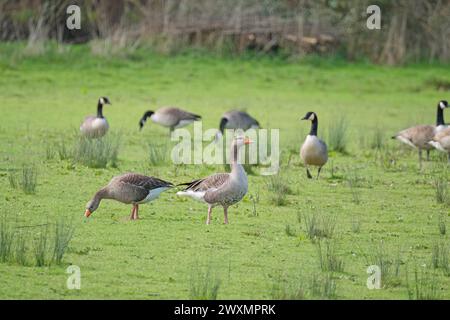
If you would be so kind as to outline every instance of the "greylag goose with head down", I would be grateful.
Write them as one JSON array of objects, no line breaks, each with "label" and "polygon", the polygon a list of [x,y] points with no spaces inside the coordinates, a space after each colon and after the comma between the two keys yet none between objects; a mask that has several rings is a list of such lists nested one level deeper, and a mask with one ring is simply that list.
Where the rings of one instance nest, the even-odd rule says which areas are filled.
[{"label": "greylag goose with head down", "polygon": [[132,209],[130,219],[134,220],[138,219],[139,204],[147,203],[155,199],[164,191],[173,187],[172,183],[156,178],[134,173],[127,173],[114,177],[105,187],[101,188],[87,204],[86,207],[85,216],[88,217],[99,207],[101,200],[106,199],[112,199],[127,204],[132,204]]},{"label": "greylag goose with head down", "polygon": [[162,126],[170,128],[170,132],[177,128],[181,128],[201,119],[201,116],[173,107],[164,107],[154,111],[146,111],[141,119],[140,118],[139,125],[140,129],[142,129],[148,117],[155,123],[162,125]]},{"label": "greylag goose with head down", "polygon": [[103,105],[107,104],[111,105],[110,100],[106,97],[100,97],[98,101],[97,110],[97,116],[90,116],[86,117],[80,127],[81,134],[89,138],[99,138],[104,136],[107,132],[109,128],[108,123],[106,119],[103,115]]},{"label": "greylag goose with head down", "polygon": [[246,112],[235,110],[230,111],[226,112],[222,115],[219,126],[219,131],[216,136],[217,140],[223,134],[225,129],[241,129],[245,131],[251,128],[255,129],[260,128],[260,123]]},{"label": "greylag goose with head down", "polygon": [[420,167],[422,167],[422,151],[425,150],[427,151],[427,160],[429,160],[429,155],[433,147],[429,142],[432,141],[433,137],[442,130],[447,128],[444,121],[444,109],[448,107],[447,101],[443,100],[438,103],[437,110],[436,125],[420,125],[409,128],[401,131],[391,138],[396,139],[414,148],[418,148],[419,162]]},{"label": "greylag goose with head down", "polygon": [[178,195],[190,197],[208,204],[208,212],[206,224],[210,224],[212,212],[212,208],[219,205],[223,206],[224,212],[224,223],[228,225],[228,207],[240,201],[246,195],[248,188],[248,182],[244,167],[238,162],[240,148],[246,144],[252,143],[251,139],[240,136],[234,139],[231,145],[231,173],[218,173],[205,178],[182,184],[180,185],[187,185],[186,189],[177,193]]},{"label": "greylag goose with head down", "polygon": [[318,124],[318,118],[316,113],[312,112],[308,112],[301,120],[307,120],[311,121],[311,129],[302,146],[300,151],[300,155],[306,167],[307,177],[311,179],[312,177],[308,167],[310,165],[318,167],[318,171],[317,178],[318,179],[322,168],[326,163],[328,159],[328,155],[327,146],[324,141],[320,140],[317,136]]}]

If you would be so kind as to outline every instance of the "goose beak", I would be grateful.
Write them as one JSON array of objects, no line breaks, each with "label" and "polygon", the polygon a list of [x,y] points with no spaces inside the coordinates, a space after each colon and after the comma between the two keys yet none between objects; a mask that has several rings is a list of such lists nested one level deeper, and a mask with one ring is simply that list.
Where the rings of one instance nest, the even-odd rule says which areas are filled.
[{"label": "goose beak", "polygon": [[306,116],[300,119],[301,120],[308,120],[308,118]]},{"label": "goose beak", "polygon": [[84,214],[87,219],[91,214],[91,211],[90,211],[87,209],[86,208],[85,214]]},{"label": "goose beak", "polygon": [[253,142],[251,139],[247,138],[244,139],[244,144],[249,145],[247,144],[252,144]]}]

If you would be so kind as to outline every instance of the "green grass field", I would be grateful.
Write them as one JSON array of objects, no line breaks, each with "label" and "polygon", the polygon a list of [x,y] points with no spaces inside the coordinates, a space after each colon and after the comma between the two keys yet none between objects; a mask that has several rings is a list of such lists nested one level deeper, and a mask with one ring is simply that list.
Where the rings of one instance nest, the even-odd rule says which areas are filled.
[{"label": "green grass field", "polygon": [[[423,170],[419,171],[416,152],[389,138],[399,130],[417,124],[434,122],[438,100],[449,99],[449,91],[440,91],[437,84],[450,82],[450,65],[420,65],[392,68],[361,63],[349,64],[332,60],[309,59],[302,62],[277,59],[224,58],[191,54],[164,57],[142,50],[126,58],[92,57],[87,46],[66,47],[63,53],[53,51],[41,56],[23,56],[19,45],[1,45],[0,50],[0,213],[3,225],[26,237],[24,266],[13,258],[0,263],[0,299],[67,299],[167,299],[214,298],[225,299],[277,299],[281,298],[332,299],[367,299],[450,298],[449,230],[443,235],[444,226],[450,229],[449,197],[436,201],[436,179],[442,179],[442,193],[448,186],[449,176],[445,155],[433,151],[431,162],[425,162]],[[179,183],[224,170],[223,166],[152,164],[149,158],[149,145],[165,144],[169,130],[149,123],[139,132],[137,123],[144,111],[166,105],[175,105],[202,115],[204,128],[217,128],[221,113],[233,108],[246,109],[266,128],[280,129],[281,172],[278,178],[259,175],[257,167],[249,177],[249,192],[243,201],[229,209],[230,225],[224,225],[222,208],[214,209],[212,225],[205,226],[207,206],[194,201],[177,197],[174,190],[163,193],[159,199],[141,207],[139,221],[128,221],[131,206],[105,200],[87,221],[83,216],[86,202],[115,175],[132,170]],[[99,96],[108,96],[113,104],[103,110],[111,128],[108,135],[121,137],[117,165],[94,169],[58,156],[63,142],[69,148],[76,142],[75,134],[85,115],[94,114]],[[299,150],[310,124],[299,120],[308,111],[317,111],[319,118],[319,135],[326,140],[338,130],[332,126],[342,120],[347,131],[346,153],[332,152],[320,180],[308,180],[299,156]],[[62,219],[75,229],[61,264],[35,266],[36,246],[47,224],[50,229]],[[36,193],[28,194],[10,184],[11,175],[21,176],[23,166],[37,169]],[[367,266],[382,264],[382,289],[367,289]],[[81,268],[81,290],[68,290],[66,268],[72,264]],[[328,232],[328,239],[309,239],[307,230],[316,217],[316,228]],[[267,189],[271,183],[287,185],[289,192],[281,191],[278,197]],[[319,243],[323,259],[320,266]]]}]

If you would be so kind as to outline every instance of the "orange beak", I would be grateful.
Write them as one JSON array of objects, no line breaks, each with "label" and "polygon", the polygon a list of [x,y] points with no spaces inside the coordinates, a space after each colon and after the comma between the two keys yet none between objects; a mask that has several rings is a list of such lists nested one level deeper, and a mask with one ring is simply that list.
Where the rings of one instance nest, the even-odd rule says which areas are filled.
[{"label": "orange beak", "polygon": [[85,214],[84,214],[87,219],[91,214],[91,211],[90,211],[87,209],[86,208]]},{"label": "orange beak", "polygon": [[253,143],[253,141],[247,137],[244,139],[244,144],[248,144],[246,145]]}]

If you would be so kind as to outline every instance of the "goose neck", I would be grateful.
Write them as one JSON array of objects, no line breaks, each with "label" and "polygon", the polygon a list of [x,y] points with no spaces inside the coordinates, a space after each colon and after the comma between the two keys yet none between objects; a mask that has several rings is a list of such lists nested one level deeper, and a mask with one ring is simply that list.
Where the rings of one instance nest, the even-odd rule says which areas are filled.
[{"label": "goose neck", "polygon": [[97,106],[97,117],[100,118],[104,118],[103,114],[102,110],[103,112],[103,105],[100,101]]},{"label": "goose neck", "polygon": [[444,125],[445,125],[444,118],[444,110],[439,106],[441,105],[438,105],[437,110],[437,115],[436,124],[437,126]]},{"label": "goose neck", "polygon": [[312,121],[311,125],[311,129],[309,134],[313,136],[317,136],[318,126],[318,120],[316,115]]}]

